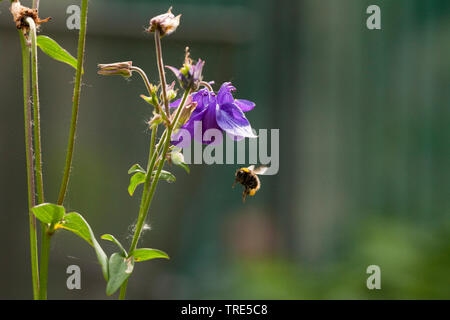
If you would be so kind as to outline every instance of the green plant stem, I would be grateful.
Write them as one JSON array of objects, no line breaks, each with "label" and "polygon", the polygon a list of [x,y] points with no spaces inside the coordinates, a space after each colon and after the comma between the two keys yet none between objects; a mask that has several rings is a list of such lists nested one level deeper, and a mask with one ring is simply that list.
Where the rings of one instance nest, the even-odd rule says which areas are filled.
[{"label": "green plant stem", "polygon": [[62,205],[64,201],[70,176],[73,154],[78,115],[81,86],[81,82],[84,59],[85,43],[86,34],[87,16],[88,0],[82,0],[79,37],[78,42],[77,65],[73,98],[72,116],[67,151],[64,172],[58,199],[57,204]]},{"label": "green plant stem", "polygon": [[[26,20],[30,29],[29,35],[31,39],[31,55],[32,77],[33,108],[34,118],[34,147],[36,184],[37,204],[40,204],[44,202],[44,195],[42,165],[40,123],[40,109],[39,98],[38,75],[37,43],[36,32],[36,26],[32,18],[28,17]],[[45,284],[47,283],[46,274],[42,272],[46,265],[48,265],[48,261],[43,260],[43,253],[45,249],[43,246],[46,242],[47,226],[43,223],[41,223],[41,254],[39,278],[39,299],[46,299],[46,291],[47,289]]]},{"label": "green plant stem", "polygon": [[[138,218],[138,221],[141,215],[145,201],[145,196],[148,192],[150,181],[151,173],[155,163],[157,154],[159,154],[160,150],[158,150],[161,143],[158,144],[158,148],[156,150],[155,145],[157,130],[157,125],[152,128],[151,142],[150,143],[149,158],[147,166],[147,174],[144,185]],[[119,300],[124,300],[125,298],[126,291],[128,279],[122,284],[119,296]],[[164,131],[163,137],[166,135]]]},{"label": "green plant stem", "polygon": [[141,77],[145,84],[149,94],[150,96],[152,93],[150,82],[145,72],[140,68],[136,66],[132,66],[130,69],[133,71],[137,72]]},{"label": "green plant stem", "polygon": [[41,147],[40,122],[40,111],[39,98],[38,75],[37,48],[36,30],[36,26],[32,18],[27,18],[26,20],[29,25],[30,29],[31,45],[32,79],[33,106],[34,120],[34,132],[35,162],[36,180],[37,204],[43,203],[44,199],[42,166]]},{"label": "green plant stem", "polygon": [[18,30],[21,44],[23,71],[23,88],[24,110],[25,143],[26,155],[27,176],[28,196],[29,226],[30,246],[33,292],[33,296],[36,301],[39,297],[39,277],[37,241],[36,219],[31,210],[35,205],[35,197],[34,193],[35,189],[35,184],[34,169],[33,156],[31,112],[30,93],[30,53],[24,36],[21,30]]},{"label": "green plant stem", "polygon": [[159,71],[161,87],[162,87],[163,100],[165,108],[165,112],[168,118],[170,115],[169,104],[166,90],[167,86],[166,81],[164,69],[164,65],[162,55],[161,39],[159,30],[157,28],[155,31],[155,42],[157,58],[158,71]]},{"label": "green plant stem", "polygon": [[[150,82],[145,72],[140,68],[136,66],[132,66],[130,69],[133,71],[137,72],[141,77],[145,84],[148,92],[151,97],[152,95],[152,91]],[[167,118],[167,117],[163,110],[161,110],[161,108],[159,104],[157,106],[158,112],[164,117],[162,118]]]},{"label": "green plant stem", "polygon": [[[150,151],[149,162],[147,169],[147,174],[143,192],[139,214],[131,246],[128,252],[129,256],[131,256],[136,247],[140,237],[144,223],[147,217],[148,213],[160,176],[163,167],[165,163],[167,153],[169,149],[173,130],[176,126],[181,114],[181,111],[190,93],[190,90],[186,90],[175,115],[174,120],[170,126],[164,132],[156,152]],[[151,177],[156,160],[162,147],[164,148],[161,154],[156,173],[152,181]],[[119,297],[120,300],[125,299],[126,291],[128,280],[122,284]],[[151,180],[150,188],[147,187]]]},{"label": "green plant stem", "polygon": [[[50,245],[51,235],[49,227],[45,226],[45,229],[41,235],[41,254],[40,258],[41,262],[40,265],[40,285],[39,300],[47,300],[47,293],[48,273],[49,259]],[[45,225],[43,222],[41,225]]]}]

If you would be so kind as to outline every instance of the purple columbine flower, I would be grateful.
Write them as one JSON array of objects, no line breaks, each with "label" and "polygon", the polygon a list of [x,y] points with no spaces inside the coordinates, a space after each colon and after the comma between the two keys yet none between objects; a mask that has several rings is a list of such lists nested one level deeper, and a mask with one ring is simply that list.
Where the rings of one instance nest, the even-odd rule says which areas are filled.
[{"label": "purple columbine flower", "polygon": [[198,89],[199,84],[202,80],[202,70],[205,63],[200,58],[196,64],[192,64],[191,60],[188,58],[188,54],[187,52],[186,62],[183,67],[179,70],[174,67],[170,66],[166,66],[166,68],[170,69],[175,75],[179,81],[181,86],[186,90],[190,89],[194,90],[194,91]]},{"label": "purple columbine flower", "polygon": [[[222,141],[212,141],[204,139],[204,134],[207,129],[216,129],[224,131],[228,134],[235,140],[240,140],[246,137],[251,138],[256,138],[252,130],[251,125],[243,113],[251,110],[255,107],[255,103],[242,99],[234,99],[231,92],[237,89],[229,82],[223,83],[217,95],[205,88],[191,95],[192,101],[198,104],[192,113],[189,119],[181,128],[188,130],[192,137],[203,144],[217,143]],[[177,133],[172,136],[173,144],[185,146],[187,142],[181,140],[180,134]],[[201,125],[201,138],[199,133],[195,134],[195,130],[200,121]],[[171,104],[171,107],[177,107],[181,101],[179,99]]]}]

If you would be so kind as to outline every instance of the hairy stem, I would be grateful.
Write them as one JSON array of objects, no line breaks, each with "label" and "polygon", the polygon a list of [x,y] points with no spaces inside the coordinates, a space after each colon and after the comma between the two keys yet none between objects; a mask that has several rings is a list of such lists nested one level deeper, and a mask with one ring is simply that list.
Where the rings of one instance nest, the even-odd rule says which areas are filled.
[{"label": "hairy stem", "polygon": [[[34,115],[34,125],[35,171],[36,181],[37,203],[38,205],[44,202],[43,174],[42,171],[42,159],[40,125],[40,109],[39,98],[38,75],[37,47],[36,26],[33,19],[29,17],[26,20],[30,29],[29,35],[31,39],[31,54],[32,76],[33,111]],[[43,260],[43,255],[42,254],[44,250],[43,246],[46,240],[47,226],[43,223],[41,223],[41,254],[39,280],[39,300],[46,300],[46,290],[47,276],[45,272],[43,274],[43,269],[46,269],[45,265],[48,265],[48,261]]]},{"label": "hairy stem", "polygon": [[38,85],[38,73],[37,50],[36,30],[36,26],[32,18],[27,18],[26,20],[30,27],[31,47],[32,76],[32,91],[33,97],[34,129],[35,160],[36,182],[36,188],[38,200],[37,199],[37,204],[43,203],[44,199],[43,182],[42,166],[41,145],[40,122],[39,88]]},{"label": "hairy stem", "polygon": [[30,90],[30,53],[24,36],[21,30],[18,30],[21,44],[23,69],[23,88],[24,110],[25,143],[26,155],[27,176],[28,194],[29,227],[31,262],[33,291],[33,296],[36,301],[39,297],[39,276],[38,259],[37,240],[36,219],[31,210],[31,208],[35,206],[35,179],[34,174],[32,130],[31,113]]},{"label": "hairy stem", "polygon": [[130,69],[139,73],[139,74],[143,80],[145,84],[149,94],[150,96],[152,93],[150,82],[145,72],[140,68],[136,66],[132,66]]},{"label": "hairy stem", "polygon": [[[31,39],[31,51],[32,73],[32,84],[33,102],[34,124],[35,165],[36,184],[37,200],[37,204],[40,204],[44,202],[44,197],[43,178],[42,167],[40,123],[40,106],[39,101],[38,72],[37,49],[36,26],[33,19],[29,17],[26,20],[30,29],[29,35]],[[41,255],[39,279],[39,300],[46,300],[46,282],[47,284],[46,273],[42,273],[43,266],[45,270],[45,265],[48,265],[48,261],[42,260],[43,247],[42,247],[46,240],[47,228],[46,224],[41,223]]]},{"label": "hairy stem", "polygon": [[162,89],[163,99],[164,104],[165,108],[165,112],[168,117],[170,116],[169,104],[166,90],[167,90],[166,80],[165,75],[163,59],[162,57],[161,38],[159,30],[157,30],[159,29],[155,30],[155,40],[156,50],[158,69],[160,77],[160,81]]},{"label": "hairy stem", "polygon": [[[133,71],[137,72],[140,75],[144,82],[146,86],[148,92],[150,96],[152,95],[152,91],[151,87],[150,82],[145,72],[140,68],[136,66],[132,66],[130,69]],[[161,109],[161,108],[158,103],[157,109],[158,107],[158,111],[163,117],[167,117],[166,116]]]},{"label": "hairy stem", "polygon": [[[150,151],[149,162],[147,169],[147,174],[145,182],[137,224],[136,225],[132,243],[128,252],[130,257],[136,248],[140,237],[144,223],[147,217],[148,213],[161,173],[163,167],[165,163],[167,153],[169,149],[173,130],[176,126],[181,114],[181,111],[190,93],[190,90],[186,90],[176,112],[173,123],[164,131],[156,152]],[[125,299],[127,285],[128,281],[125,281],[121,287],[119,298],[121,300]],[[159,157],[159,162],[153,179],[151,179],[155,164],[158,157]],[[160,155],[162,147],[164,149]],[[148,186],[151,180],[150,188]],[[155,146],[152,142],[151,145]]]},{"label": "hairy stem", "polygon": [[81,13],[81,20],[78,43],[78,47],[77,66],[74,90],[73,99],[72,117],[71,122],[67,151],[64,172],[58,199],[57,204],[62,205],[63,204],[68,186],[71,169],[75,139],[79,107],[81,87],[81,82],[84,59],[85,43],[86,34],[87,16],[88,0],[82,0]]}]

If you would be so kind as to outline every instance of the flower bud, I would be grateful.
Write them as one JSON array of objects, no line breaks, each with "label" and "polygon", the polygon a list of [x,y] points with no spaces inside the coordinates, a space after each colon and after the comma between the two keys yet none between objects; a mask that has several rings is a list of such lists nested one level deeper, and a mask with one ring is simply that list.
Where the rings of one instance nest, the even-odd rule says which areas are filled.
[{"label": "flower bud", "polygon": [[196,107],[197,106],[197,102],[191,101],[189,102],[187,102],[183,108],[180,112],[181,112],[179,119],[179,120],[175,129],[175,132],[185,124],[189,119],[192,113]]},{"label": "flower bud", "polygon": [[153,115],[152,119],[147,122],[150,128],[157,126],[161,123],[162,123],[163,120],[160,114],[154,112]]},{"label": "flower bud", "polygon": [[182,88],[186,90],[191,89],[194,91],[198,90],[199,85],[203,78],[202,74],[202,70],[205,62],[199,59],[197,63],[193,65],[191,61],[185,63],[181,69],[177,69],[171,66],[165,66],[173,72],[179,81]]},{"label": "flower bud", "polygon": [[156,16],[151,19],[149,28],[147,30],[148,33],[155,32],[157,29],[159,32],[161,37],[166,36],[164,35],[169,35],[175,31],[178,26],[180,22],[180,20],[181,14],[175,17],[171,12],[172,8],[173,7],[170,7],[167,13]]},{"label": "flower bud", "polygon": [[175,99],[177,95],[177,91],[175,88],[174,90],[175,82],[174,80],[171,85],[168,85],[166,90],[167,94],[167,97],[169,101]]},{"label": "flower bud", "polygon": [[132,71],[131,69],[132,65],[132,61],[128,61],[126,62],[121,62],[106,64],[98,64],[98,74],[105,75],[120,75],[127,78],[132,76]]}]

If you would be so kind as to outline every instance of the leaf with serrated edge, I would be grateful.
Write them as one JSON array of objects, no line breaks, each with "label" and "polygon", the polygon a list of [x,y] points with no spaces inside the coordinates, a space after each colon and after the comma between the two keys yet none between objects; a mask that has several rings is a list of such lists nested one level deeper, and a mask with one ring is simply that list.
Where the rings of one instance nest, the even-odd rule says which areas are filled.
[{"label": "leaf with serrated edge", "polygon": [[115,253],[110,256],[109,262],[109,278],[106,289],[106,294],[109,296],[115,293],[120,287],[123,283],[125,281],[128,279],[132,272],[134,267],[134,260],[132,256],[128,259],[119,253]]}]

